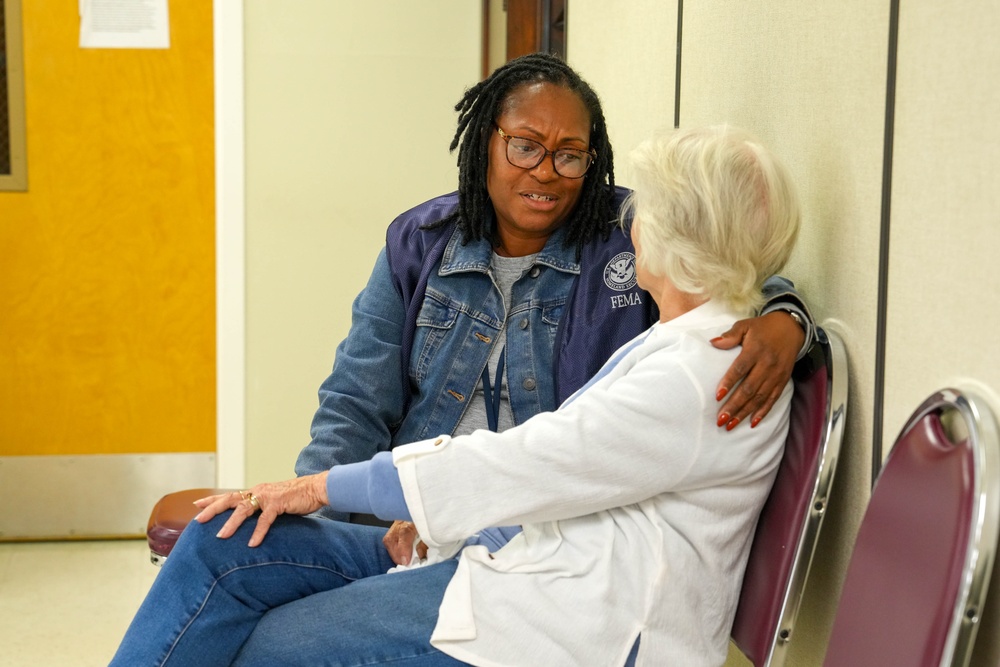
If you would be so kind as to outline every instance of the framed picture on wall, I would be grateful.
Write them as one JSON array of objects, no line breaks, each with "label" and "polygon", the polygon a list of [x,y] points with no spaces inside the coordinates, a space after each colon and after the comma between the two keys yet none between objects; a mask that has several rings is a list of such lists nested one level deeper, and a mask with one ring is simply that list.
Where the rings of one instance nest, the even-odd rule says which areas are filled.
[{"label": "framed picture on wall", "polygon": [[21,26],[21,0],[0,0],[0,190],[26,191],[27,180],[23,68]]}]

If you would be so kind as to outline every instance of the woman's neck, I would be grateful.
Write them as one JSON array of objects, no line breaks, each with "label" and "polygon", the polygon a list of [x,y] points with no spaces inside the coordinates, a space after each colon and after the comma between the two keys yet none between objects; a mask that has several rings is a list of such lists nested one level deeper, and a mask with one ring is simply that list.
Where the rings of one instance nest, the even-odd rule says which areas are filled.
[{"label": "woman's neck", "polygon": [[499,255],[505,257],[520,257],[537,254],[543,249],[551,235],[550,233],[524,234],[513,233],[503,228],[498,228],[494,250]]},{"label": "woman's neck", "polygon": [[503,257],[522,257],[536,254],[541,251],[548,239],[541,239],[501,239],[494,247],[494,251],[499,255]]},{"label": "woman's neck", "polygon": [[675,287],[672,282],[664,278],[650,293],[657,305],[660,313],[660,322],[666,322],[694,309],[706,303],[709,299],[704,295],[691,293],[682,291]]}]

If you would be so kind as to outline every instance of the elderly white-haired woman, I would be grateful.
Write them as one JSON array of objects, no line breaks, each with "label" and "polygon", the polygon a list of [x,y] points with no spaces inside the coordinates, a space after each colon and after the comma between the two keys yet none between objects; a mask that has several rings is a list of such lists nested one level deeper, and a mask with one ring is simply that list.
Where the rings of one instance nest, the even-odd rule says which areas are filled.
[{"label": "elderly white-haired woman", "polygon": [[[335,467],[332,471],[201,500],[200,523],[184,533],[125,640],[118,659],[136,664],[143,649],[157,660],[184,655],[208,664],[579,665],[722,665],[753,530],[782,455],[792,389],[787,384],[767,421],[730,432],[714,427],[714,387],[737,351],[716,349],[710,341],[756,308],[763,280],[785,264],[796,238],[800,214],[789,175],[762,145],[743,131],[724,126],[669,132],[647,141],[633,153],[635,191],[626,208],[637,256],[637,279],[659,305],[660,322],[619,350],[593,379],[560,407],[499,434],[484,430],[457,437],[442,436],[393,449],[368,462]],[[412,520],[438,559],[404,572],[383,574],[394,565],[381,544],[381,532],[370,527],[280,514],[307,514],[324,505],[343,511],[372,511],[383,518]],[[499,549],[475,535],[505,526],[510,540]]]},{"label": "elderly white-haired woman", "polygon": [[665,282],[684,296],[684,302],[719,301],[742,313],[753,313],[762,302],[761,284],[786,262],[797,237],[800,215],[796,193],[782,165],[748,132],[729,126],[717,126],[665,133],[644,142],[631,155],[636,186],[626,205],[633,219],[632,236],[640,269],[640,285],[644,272],[655,285]]}]

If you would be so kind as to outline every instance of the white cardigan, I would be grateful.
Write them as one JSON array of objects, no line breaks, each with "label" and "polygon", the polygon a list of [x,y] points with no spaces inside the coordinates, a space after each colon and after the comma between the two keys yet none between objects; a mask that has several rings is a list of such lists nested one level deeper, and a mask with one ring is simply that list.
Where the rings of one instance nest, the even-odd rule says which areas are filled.
[{"label": "white cardigan", "polygon": [[431,644],[455,658],[478,666],[620,666],[641,632],[637,665],[723,665],[752,533],[782,455],[792,390],[790,381],[768,416],[754,429],[745,424],[730,432],[716,426],[715,388],[737,352],[716,350],[708,341],[727,329],[739,316],[712,301],[668,322],[655,324],[646,340],[631,351],[607,375],[555,412],[539,414],[524,424],[501,433],[482,431],[455,438],[445,436],[396,448],[393,452],[406,502],[423,541],[443,549],[486,527],[523,524],[523,532],[492,556],[482,545],[466,548],[445,594]]}]

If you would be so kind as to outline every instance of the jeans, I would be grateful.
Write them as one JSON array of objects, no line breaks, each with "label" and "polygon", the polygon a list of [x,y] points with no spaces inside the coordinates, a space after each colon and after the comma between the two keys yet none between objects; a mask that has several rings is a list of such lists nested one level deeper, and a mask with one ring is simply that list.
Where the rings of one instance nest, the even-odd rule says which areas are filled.
[{"label": "jeans", "polygon": [[129,628],[111,664],[124,666],[161,665],[211,667],[218,665],[327,665],[348,666],[390,664],[400,667],[451,667],[465,664],[435,650],[429,643],[443,594],[457,566],[456,559],[392,574],[383,574],[394,565],[381,541],[386,529],[309,517],[279,516],[261,546],[252,549],[246,545],[256,522],[250,518],[228,541],[214,537],[230,513],[226,513],[203,525],[193,522],[181,536]]}]

